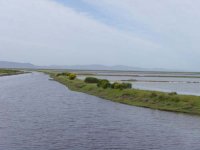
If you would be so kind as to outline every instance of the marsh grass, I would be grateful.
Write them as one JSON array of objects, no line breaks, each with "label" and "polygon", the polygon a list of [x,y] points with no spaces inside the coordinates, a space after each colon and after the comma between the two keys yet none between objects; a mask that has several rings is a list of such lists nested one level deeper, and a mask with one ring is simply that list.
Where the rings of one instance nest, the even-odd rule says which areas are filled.
[{"label": "marsh grass", "polygon": [[134,89],[126,89],[122,90],[118,89],[113,89],[109,88],[105,89],[99,87],[98,88],[96,84],[90,84],[78,79],[72,80],[67,79],[67,77],[61,76],[57,76],[53,73],[48,72],[53,79],[65,85],[71,90],[86,93],[92,95],[109,100],[129,105],[144,107],[161,110],[186,113],[200,115],[200,97],[198,96],[183,95],[179,95],[175,93],[167,93],[154,91],[150,91]]},{"label": "marsh grass", "polygon": [[11,75],[13,75],[23,73],[22,71],[15,70],[1,69],[0,70],[0,76]]}]

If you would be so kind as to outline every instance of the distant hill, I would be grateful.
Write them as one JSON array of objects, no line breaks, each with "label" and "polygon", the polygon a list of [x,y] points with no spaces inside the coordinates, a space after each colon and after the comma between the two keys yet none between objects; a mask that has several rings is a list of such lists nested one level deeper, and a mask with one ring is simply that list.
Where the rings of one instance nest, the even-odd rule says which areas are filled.
[{"label": "distant hill", "polygon": [[24,63],[12,62],[4,61],[0,61],[0,68],[32,68],[30,69],[34,68],[36,68],[38,67],[30,63]]},{"label": "distant hill", "polygon": [[122,65],[108,66],[95,64],[91,65],[62,65],[64,66],[59,65],[43,66],[37,66],[33,64],[29,63],[10,62],[8,62],[10,61],[0,61],[0,68],[19,68],[36,69],[62,69],[79,70],[107,70],[130,71],[170,71],[166,69],[157,68],[151,69],[135,67],[128,66]]},{"label": "distant hill", "polygon": [[37,66],[33,64],[29,63],[10,62],[6,61],[0,61],[0,68],[21,68],[38,69],[42,69],[40,68],[47,69],[64,69],[81,70],[123,70],[121,71],[126,70],[130,71],[133,70],[143,70],[145,69],[135,67],[123,66],[124,65],[110,66],[100,65],[96,64],[92,65],[65,65],[61,66],[57,65],[45,66]]},{"label": "distant hill", "polygon": [[129,71],[134,70],[145,70],[141,68],[140,68],[125,66],[121,65],[113,66],[97,65],[96,64],[94,65],[80,65],[64,66],[48,66],[48,68],[55,69],[65,69],[80,70],[120,70],[124,71],[125,70]]}]

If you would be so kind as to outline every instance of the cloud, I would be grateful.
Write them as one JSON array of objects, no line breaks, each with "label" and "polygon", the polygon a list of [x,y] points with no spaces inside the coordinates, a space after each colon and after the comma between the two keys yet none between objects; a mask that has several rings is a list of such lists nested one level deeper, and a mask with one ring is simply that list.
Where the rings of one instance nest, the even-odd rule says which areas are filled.
[{"label": "cloud", "polygon": [[81,1],[88,4],[94,9],[108,17],[105,22],[95,16],[89,11],[82,12],[75,9],[68,5],[64,5],[55,1],[51,0],[0,0],[0,59],[5,60],[19,61],[26,62],[30,62],[41,65],[55,64],[59,65],[84,64],[96,64],[113,65],[118,64],[143,67],[150,67],[154,68],[158,67],[181,69],[196,69],[199,62],[198,56],[200,55],[198,40],[200,36],[198,28],[200,24],[199,18],[200,13],[198,1],[176,0],[163,1],[153,0],[145,1],[147,0],[83,0]]},{"label": "cloud", "polygon": [[[122,23],[127,29],[131,29],[132,26],[133,28],[132,32],[133,34],[137,33],[137,36],[141,38],[143,37],[145,38],[147,37],[156,42],[160,44],[160,49],[166,57],[172,61],[168,63],[168,66],[173,66],[171,62],[174,62],[174,67],[178,67],[193,68],[193,69],[197,68],[197,61],[199,64],[198,57],[200,54],[200,47],[199,42],[200,36],[199,32],[200,20],[200,2],[197,0],[190,1],[186,0],[169,0],[165,1],[153,0],[115,0],[100,0],[102,1],[94,0],[82,0],[91,5],[97,9],[102,11],[107,14],[108,14],[118,21],[118,23]],[[163,60],[159,61],[165,66]]]},{"label": "cloud", "polygon": [[[49,0],[0,0],[0,7],[0,45],[1,58],[19,61],[30,61],[37,64],[77,64],[100,63],[106,63],[109,65],[117,63],[118,59],[121,57],[125,58],[129,52],[129,54],[137,55],[137,51],[131,51],[137,48],[139,52],[138,54],[142,55],[142,52],[154,51],[158,46],[158,45],[148,40],[135,37],[125,32],[117,30],[116,29],[99,22],[84,13],[77,12],[71,8]],[[114,59],[110,58],[112,55]]]},{"label": "cloud", "polygon": [[137,27],[137,29],[146,31],[147,35],[149,33],[153,35],[159,36],[160,38],[164,38],[164,40],[172,38],[177,43],[177,38],[181,40],[185,39],[194,38],[194,39],[200,36],[197,31],[200,24],[200,9],[199,11],[200,2],[196,0],[192,1],[185,0],[179,1],[181,0],[170,0],[166,1],[152,0],[122,0],[124,1],[116,0],[100,0],[102,1],[94,0],[82,0],[84,1],[111,15],[115,18],[121,18],[124,24],[129,23],[128,26],[134,26],[135,24],[139,24],[144,28]]}]

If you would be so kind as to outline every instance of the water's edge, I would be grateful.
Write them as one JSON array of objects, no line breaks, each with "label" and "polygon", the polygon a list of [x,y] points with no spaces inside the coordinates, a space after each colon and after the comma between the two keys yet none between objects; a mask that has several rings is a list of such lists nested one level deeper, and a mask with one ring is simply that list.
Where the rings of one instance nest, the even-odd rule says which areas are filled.
[{"label": "water's edge", "polygon": [[18,72],[18,73],[7,74],[7,73],[4,74],[0,74],[0,77],[11,76],[19,75],[24,74],[31,73],[29,72]]},{"label": "water's edge", "polygon": [[[96,91],[96,88],[94,91],[90,90],[85,90],[80,87],[76,87],[78,86],[74,84],[73,81],[69,82],[65,80],[60,79],[55,76],[51,74],[48,75],[56,81],[68,87],[70,90],[88,94],[91,95],[108,100],[128,105],[140,107],[152,109],[164,111],[179,113],[183,113],[191,115],[200,115],[199,108],[198,110],[199,105],[193,109],[195,109],[196,110],[191,109],[189,105],[191,101],[189,101],[194,98],[195,98],[195,102],[196,101],[200,100],[200,97],[198,96],[192,96],[180,95],[176,95],[176,96],[179,100],[179,96],[180,97],[184,99],[188,97],[190,100],[188,100],[188,103],[185,107],[181,106],[175,106],[177,104],[174,104],[174,106],[167,106],[169,104],[159,104],[159,102],[151,103],[147,103],[149,102],[144,99],[146,98],[140,98],[139,100],[135,101],[133,99],[131,100],[127,100],[122,97],[119,98],[118,96],[117,98],[114,96],[107,96],[113,91],[109,91],[105,93],[103,93],[103,95],[99,92]],[[141,91],[149,93],[150,91],[144,90],[139,90],[137,91]],[[168,93],[162,92],[157,92],[162,94],[166,94]],[[154,91],[152,91],[152,92],[156,92]],[[188,109],[187,107],[188,104]],[[143,99],[145,100],[142,100]]]}]

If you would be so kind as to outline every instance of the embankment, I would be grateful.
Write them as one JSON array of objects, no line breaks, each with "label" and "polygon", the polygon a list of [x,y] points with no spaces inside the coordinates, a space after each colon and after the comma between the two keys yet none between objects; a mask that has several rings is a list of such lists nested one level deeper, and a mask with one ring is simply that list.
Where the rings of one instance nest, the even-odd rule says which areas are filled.
[{"label": "embankment", "polygon": [[200,115],[200,98],[199,96],[179,95],[175,94],[177,93],[168,93],[153,91],[149,91],[134,89],[127,89],[123,90],[107,88],[107,89],[100,88],[95,85],[97,84],[89,84],[84,82],[84,81],[77,79],[73,80],[69,80],[66,76],[61,76],[57,77],[54,73],[49,73],[50,75],[54,80],[59,82],[67,86],[70,90],[86,93],[92,95],[109,100],[125,104],[155,109],[167,111],[179,112],[184,113]]}]

